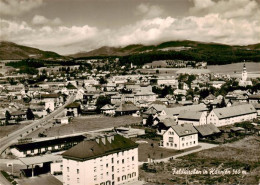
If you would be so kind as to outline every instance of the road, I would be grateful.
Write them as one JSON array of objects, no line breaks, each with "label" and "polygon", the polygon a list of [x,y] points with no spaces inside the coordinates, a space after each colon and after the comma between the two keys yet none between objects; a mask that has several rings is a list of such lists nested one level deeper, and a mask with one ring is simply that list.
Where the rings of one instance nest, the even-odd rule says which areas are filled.
[{"label": "road", "polygon": [[8,136],[1,139],[0,140],[1,145],[0,150],[0,154],[2,154],[6,149],[7,148],[12,144],[12,142],[20,138],[21,138],[21,134],[23,136],[27,135],[27,131],[29,132],[33,130],[31,129],[37,130],[37,125],[39,129],[39,127],[41,124],[45,124],[46,123],[52,119],[63,111],[65,106],[74,101],[75,97],[75,95],[71,95],[68,99],[66,103],[62,106],[55,110],[51,113],[45,117],[41,119],[37,120],[21,129],[18,130],[8,135]]}]

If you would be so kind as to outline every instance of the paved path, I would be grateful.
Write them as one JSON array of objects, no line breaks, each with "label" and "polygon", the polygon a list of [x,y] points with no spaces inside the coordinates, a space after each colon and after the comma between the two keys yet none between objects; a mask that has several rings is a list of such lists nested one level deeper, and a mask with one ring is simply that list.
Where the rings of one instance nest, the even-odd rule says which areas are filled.
[{"label": "paved path", "polygon": [[[205,143],[199,142],[199,146],[201,146],[200,148],[185,152],[172,156],[161,159],[157,159],[152,161],[155,162],[168,162],[170,158],[175,159],[179,157],[184,156],[189,154],[198,152],[204,150],[219,146],[220,145]],[[141,164],[146,163],[148,162],[139,162],[139,165],[143,165]]]}]

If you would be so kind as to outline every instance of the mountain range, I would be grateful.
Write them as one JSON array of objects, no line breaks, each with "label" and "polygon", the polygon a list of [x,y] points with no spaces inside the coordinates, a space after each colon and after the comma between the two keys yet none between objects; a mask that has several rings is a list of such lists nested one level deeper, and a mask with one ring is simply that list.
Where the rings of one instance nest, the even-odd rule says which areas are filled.
[{"label": "mountain range", "polygon": [[249,45],[245,46],[232,46],[223,44],[211,43],[206,43],[202,42],[192,41],[184,40],[186,41],[174,41],[164,42],[160,44],[156,45],[142,45],[140,44],[130,45],[123,47],[112,47],[106,46],[86,52],[82,52],[66,56],[63,56],[51,51],[45,51],[35,48],[16,44],[16,43],[4,41],[0,42],[0,59],[4,60],[19,59],[34,58],[47,60],[50,59],[59,59],[76,58],[80,58],[98,56],[123,56],[139,54],[155,52],[175,51],[186,51],[193,50],[200,51],[205,51],[208,53],[213,53],[221,51],[230,52],[240,50],[245,53],[249,52],[248,53],[252,54],[252,51],[256,51],[258,56],[260,49],[260,44]]}]

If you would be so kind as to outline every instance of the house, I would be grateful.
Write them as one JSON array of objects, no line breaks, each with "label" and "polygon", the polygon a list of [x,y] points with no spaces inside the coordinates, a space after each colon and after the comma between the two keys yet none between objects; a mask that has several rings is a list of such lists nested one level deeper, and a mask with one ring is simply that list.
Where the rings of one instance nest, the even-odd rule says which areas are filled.
[{"label": "house", "polygon": [[204,103],[207,104],[212,103],[216,98],[214,95],[210,94],[204,99]]},{"label": "house", "polygon": [[109,185],[126,184],[130,182],[134,183],[134,182],[138,180],[138,144],[137,144],[131,140],[117,134],[118,135],[102,136],[87,140],[85,140],[62,154],[63,158],[63,184],[71,184],[91,185],[98,184]]},{"label": "house", "polygon": [[34,103],[38,103],[43,102],[45,103],[45,110],[49,109],[50,111],[54,111],[54,109],[60,106],[61,106],[64,101],[64,97],[60,94],[55,93],[51,93],[49,94],[41,94],[36,96],[33,100]]},{"label": "house", "polygon": [[216,135],[220,134],[222,132],[213,124],[205,124],[207,125],[202,125],[194,126],[195,128],[198,132],[199,137],[202,138],[203,138]]},{"label": "house", "polygon": [[211,81],[208,83],[214,87],[215,88],[219,88],[217,89],[222,88],[220,87],[226,83],[227,82],[223,81]]},{"label": "house", "polygon": [[205,125],[207,122],[207,113],[206,111],[202,112],[194,111],[181,111],[178,117],[178,124],[183,124],[188,123],[194,125],[192,126]]},{"label": "house", "polygon": [[75,117],[79,116],[80,112],[80,104],[76,102],[72,102],[74,103],[70,103],[69,105],[65,106],[65,115],[69,117]]},{"label": "house", "polygon": [[19,110],[17,111],[11,112],[10,115],[11,115],[10,120],[16,120],[21,121],[26,120],[27,116],[26,118],[26,112],[20,111]]},{"label": "house", "polygon": [[121,103],[119,107],[115,110],[116,113],[120,115],[126,115],[135,113],[140,109],[138,108],[131,102],[124,102],[126,103]]},{"label": "house", "polygon": [[249,103],[253,104],[257,103],[255,104],[260,103],[260,94],[255,94],[253,95],[249,95],[248,98]]},{"label": "house", "polygon": [[114,115],[115,113],[115,107],[109,104],[107,104],[101,108],[101,112],[104,114]]},{"label": "house", "polygon": [[193,147],[198,146],[198,133],[196,129],[190,124],[181,124],[183,125],[179,125],[171,126],[163,135],[163,142],[162,140],[163,147],[170,149],[181,150]]},{"label": "house", "polygon": [[228,107],[220,108],[213,109],[209,114],[207,118],[207,124],[209,124],[211,123],[218,127],[233,124],[239,122],[250,120],[257,118],[257,112],[253,105],[251,104],[244,104],[240,105]]},{"label": "house", "polygon": [[169,118],[165,118],[164,120],[159,121],[159,123],[158,123],[153,127],[156,128],[157,132],[156,131],[157,135],[162,135],[172,126],[178,125],[177,124],[177,122],[173,119]]}]

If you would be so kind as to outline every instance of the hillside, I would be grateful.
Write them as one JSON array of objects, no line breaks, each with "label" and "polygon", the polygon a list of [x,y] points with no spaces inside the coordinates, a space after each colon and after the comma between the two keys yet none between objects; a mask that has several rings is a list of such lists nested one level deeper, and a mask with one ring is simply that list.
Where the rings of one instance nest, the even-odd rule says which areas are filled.
[{"label": "hillside", "polygon": [[133,45],[129,45],[125,47],[110,47],[106,46],[87,52],[82,52],[71,55],[69,56],[75,58],[80,58],[98,56],[121,56],[134,55],[153,52],[173,52],[194,51],[198,51],[204,53],[211,54],[218,53],[222,54],[224,51],[233,53],[233,51],[240,51],[248,53],[252,53],[252,50],[258,52],[260,48],[260,44],[251,45],[245,46],[232,46],[223,44],[211,43],[206,43],[202,42],[192,41],[184,40],[186,41],[174,41],[164,42],[160,44],[156,45],[143,45],[139,44]]},{"label": "hillside", "polygon": [[54,52],[48,51],[43,51],[35,48],[19,45],[11,42],[1,41],[0,44],[0,59],[3,60],[8,60],[25,59],[30,58],[45,59],[63,59],[66,58]]}]

